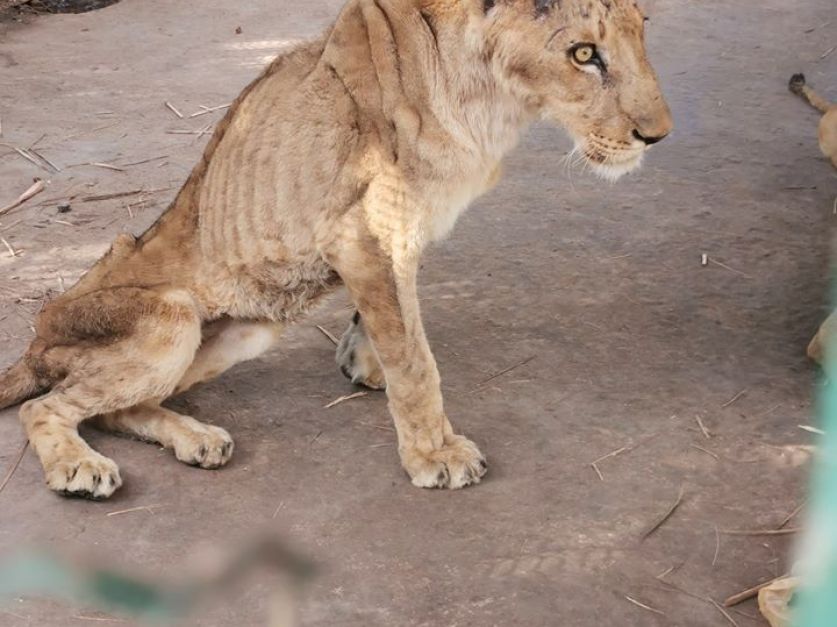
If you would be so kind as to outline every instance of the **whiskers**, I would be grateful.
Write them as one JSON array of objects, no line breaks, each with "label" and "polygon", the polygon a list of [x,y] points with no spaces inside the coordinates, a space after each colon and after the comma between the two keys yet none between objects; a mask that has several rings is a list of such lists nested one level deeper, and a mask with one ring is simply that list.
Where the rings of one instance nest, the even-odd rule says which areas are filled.
[{"label": "whiskers", "polygon": [[580,141],[576,141],[572,150],[563,159],[564,169],[572,185],[572,171],[580,165],[582,173],[589,169],[599,176],[610,181],[614,181],[638,167],[641,163],[645,150],[623,142],[615,142],[593,134]]},{"label": "whiskers", "polygon": [[573,184],[573,170],[581,165],[581,173],[587,172],[591,164],[591,160],[587,153],[584,142],[575,142],[573,147],[562,159],[564,172],[567,176],[572,186]]}]

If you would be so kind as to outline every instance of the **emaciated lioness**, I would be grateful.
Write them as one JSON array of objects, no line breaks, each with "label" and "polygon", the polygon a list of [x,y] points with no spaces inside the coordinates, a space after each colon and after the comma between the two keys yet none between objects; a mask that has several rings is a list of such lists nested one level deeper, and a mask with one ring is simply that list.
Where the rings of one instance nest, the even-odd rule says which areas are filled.
[{"label": "emaciated lioness", "polygon": [[140,238],[119,235],[109,252],[74,287],[44,307],[37,321],[37,336],[21,360],[0,378],[0,407],[25,400],[19,414],[33,448],[43,465],[49,487],[64,494],[104,499],[122,484],[116,463],[92,450],[76,430],[84,419],[170,447],[181,461],[210,468],[226,464],[234,446],[227,432],[161,407],[161,401],[270,348],[286,326],[338,285],[345,283],[358,311],[337,352],[341,368],[353,381],[386,388],[403,466],[416,486],[458,488],[480,481],[487,467],[475,443],[455,433],[443,409],[439,377],[420,319],[416,285],[417,264],[425,244],[447,234],[462,210],[496,181],[500,161],[530,122],[542,117],[565,127],[593,168],[611,180],[638,166],[647,148],[670,133],[672,119],[644,50],[644,18],[633,0],[350,0],[331,29],[319,38],[280,56],[240,95],[217,128],[201,159],[167,211]]}]

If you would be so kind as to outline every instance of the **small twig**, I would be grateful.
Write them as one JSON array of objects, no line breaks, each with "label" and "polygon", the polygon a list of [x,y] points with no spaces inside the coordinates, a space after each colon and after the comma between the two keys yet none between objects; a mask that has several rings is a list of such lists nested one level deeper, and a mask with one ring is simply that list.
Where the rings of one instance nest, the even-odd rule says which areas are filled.
[{"label": "small twig", "polygon": [[391,427],[382,425],[378,425],[370,423],[360,421],[358,424],[359,424],[373,428],[386,431],[392,432],[395,430]]},{"label": "small twig", "polygon": [[152,514],[154,513],[152,508],[161,507],[161,505],[145,505],[106,513],[106,517],[111,517],[143,510],[145,510]]},{"label": "small twig", "polygon": [[596,473],[601,481],[604,481],[604,478],[598,466],[599,463],[603,461],[612,457],[615,457],[628,450],[632,450],[632,447],[624,446],[607,454],[602,456],[594,461],[590,463],[590,465]]},{"label": "small twig", "polygon": [[272,520],[276,518],[279,512],[284,506],[285,501],[280,501],[280,502],[276,508],[272,516]]},{"label": "small twig", "polygon": [[211,107],[205,107],[201,105],[202,110],[194,113],[188,116],[190,118],[198,117],[221,109],[229,108],[232,105],[229,102],[228,104]]},{"label": "small twig", "polygon": [[704,448],[694,444],[691,444],[690,447],[709,455],[717,460],[720,460],[720,457],[716,454]]},{"label": "small twig", "polygon": [[0,145],[10,148],[16,152],[21,156],[32,163],[37,167],[49,172],[49,169],[41,163],[27,150],[8,143],[0,143]]},{"label": "small twig", "polygon": [[162,156],[154,157],[134,162],[123,164],[119,167],[129,167],[147,163],[163,159],[168,158],[168,155],[160,155]]},{"label": "small twig", "polygon": [[746,278],[752,278],[752,276],[744,272],[731,267],[710,257],[708,260],[711,263],[713,263],[727,270],[740,275]]},{"label": "small twig", "polygon": [[631,603],[641,608],[654,613],[665,616],[664,612],[640,602],[625,594],[625,599]]},{"label": "small twig", "polygon": [[28,447],[29,443],[28,438],[20,448],[20,450],[11,467],[0,484],[0,494],[11,479],[16,470],[20,464]]},{"label": "small twig", "polygon": [[727,529],[720,531],[726,535],[751,536],[776,536],[796,534],[804,530],[798,526],[794,528],[766,529],[743,530]]},{"label": "small twig", "polygon": [[103,622],[123,623],[126,622],[122,619],[117,618],[97,617],[81,615],[75,615],[71,618],[78,620],[90,621]]},{"label": "small twig", "polygon": [[713,599],[709,599],[712,603],[725,618],[733,627],[738,627],[737,623],[724,608]]},{"label": "small twig", "polygon": [[827,50],[820,56],[820,60],[823,60],[832,54],[837,47],[837,46],[833,46]]},{"label": "small twig", "polygon": [[533,355],[494,374],[477,384],[476,388],[480,387],[497,378],[522,366],[527,364],[535,359],[536,355]]},{"label": "small twig", "polygon": [[58,143],[62,143],[70,139],[81,136],[86,135],[119,125],[122,121],[118,121],[109,124],[100,126],[90,130],[83,130],[64,137],[60,139]]},{"label": "small twig", "polygon": [[[711,597],[695,594],[672,583],[663,581],[665,587],[651,586],[654,589],[677,592],[698,600],[712,605],[724,614],[725,618],[737,627],[737,625],[728,613],[713,599]],[[742,615],[751,618],[755,618],[747,614],[741,613]]]},{"label": "small twig", "polygon": [[729,597],[724,601],[723,606],[727,608],[732,607],[758,595],[759,591],[763,588],[768,586],[777,581],[787,576],[788,575],[784,575],[757,585],[735,594]]},{"label": "small twig", "polygon": [[710,431],[706,428],[700,416],[696,415],[695,419],[701,431],[706,439],[711,439],[712,435]]},{"label": "small twig", "polygon": [[178,118],[183,119],[183,114],[173,105],[170,102],[166,101],[165,104],[166,107],[175,114]]},{"label": "small twig", "polygon": [[351,394],[340,397],[331,402],[324,406],[324,408],[331,408],[341,403],[354,399],[367,396],[369,394],[366,392],[356,392]]},{"label": "small twig", "polygon": [[18,255],[18,251],[16,251],[6,239],[2,237],[0,237],[0,242],[5,246],[9,253],[11,257],[17,257]]},{"label": "small twig", "polygon": [[642,535],[640,541],[644,540],[662,526],[674,513],[684,500],[685,490],[681,485],[678,495],[676,499],[665,513],[646,530]]},{"label": "small twig", "polygon": [[133,190],[124,192],[120,192],[82,197],[80,202],[89,202],[100,201],[129,196],[143,193],[144,190],[138,189],[140,190]]},{"label": "small twig", "polygon": [[172,188],[159,188],[148,190],[142,189],[98,195],[82,197],[80,202],[90,202],[107,200],[140,194],[149,194],[166,191],[168,191]]},{"label": "small twig", "polygon": [[336,346],[339,344],[339,340],[329,331],[323,327],[319,325],[315,325],[318,330],[324,335]]},{"label": "small twig", "polygon": [[714,528],[716,544],[713,559],[711,564],[713,567],[716,565],[720,550],[720,533],[716,524]]},{"label": "small twig", "polygon": [[321,429],[309,442],[309,446],[314,444],[319,438],[322,435],[323,431]]},{"label": "small twig", "polygon": [[27,151],[34,155],[53,168],[55,172],[59,172],[62,170],[50,160],[41,154],[30,147]]},{"label": "small twig", "polygon": [[777,527],[777,529],[782,529],[792,520],[799,514],[806,505],[807,501],[803,501],[790,513],[785,517]]},{"label": "small twig", "polygon": [[595,471],[601,481],[605,480],[598,466],[599,463],[613,457],[615,457],[624,453],[633,451],[638,447],[656,437],[660,434],[656,433],[641,440],[634,444],[622,447],[602,456],[594,461],[590,463],[591,468]]},{"label": "small twig", "polygon": [[592,462],[592,464],[596,464],[612,457],[615,457],[628,450],[627,446],[620,448],[605,455],[604,455]]},{"label": "small twig", "polygon": [[116,166],[111,164],[100,162],[90,162],[89,165],[107,169],[117,171],[123,172],[126,170],[122,167]]},{"label": "small twig", "polygon": [[21,218],[7,225],[2,226],[2,228],[0,228],[0,232],[3,232],[9,230],[15,226],[23,222],[23,219]]},{"label": "small twig", "polygon": [[39,178],[36,178],[31,186],[19,196],[17,200],[1,208],[0,209],[0,215],[1,215],[19,206],[37,194],[43,191],[46,186],[43,180]]},{"label": "small twig", "polygon": [[733,404],[747,392],[747,389],[744,389],[739,392],[733,397],[729,400],[721,405],[721,408],[725,408]]},{"label": "small twig", "polygon": [[798,425],[798,428],[811,433],[818,435],[826,435],[825,431],[812,426],[806,425]]}]

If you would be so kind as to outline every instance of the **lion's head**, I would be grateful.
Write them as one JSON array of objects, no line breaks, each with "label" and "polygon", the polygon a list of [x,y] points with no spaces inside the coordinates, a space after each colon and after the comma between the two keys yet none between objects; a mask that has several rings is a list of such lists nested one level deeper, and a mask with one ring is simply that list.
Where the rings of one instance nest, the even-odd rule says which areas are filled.
[{"label": "lion's head", "polygon": [[576,143],[576,150],[587,158],[597,172],[613,180],[637,167],[649,146],[664,138],[672,129],[671,114],[659,87],[656,75],[647,58],[644,43],[645,17],[633,0],[485,0],[486,41],[498,71],[504,75],[512,89],[541,116],[565,127]]}]

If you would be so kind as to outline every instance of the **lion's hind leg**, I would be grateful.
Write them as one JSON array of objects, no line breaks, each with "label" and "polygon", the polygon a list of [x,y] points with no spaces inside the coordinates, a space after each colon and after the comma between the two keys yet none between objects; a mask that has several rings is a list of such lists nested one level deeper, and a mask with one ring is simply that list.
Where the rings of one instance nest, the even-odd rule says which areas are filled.
[{"label": "lion's hind leg", "polygon": [[175,393],[184,392],[196,384],[210,380],[237,364],[257,357],[273,347],[278,341],[284,328],[284,323],[272,321],[222,319],[206,325],[203,330],[203,342],[192,363],[176,387]]},{"label": "lion's hind leg", "polygon": [[97,427],[134,436],[146,441],[158,443],[167,448],[173,450],[177,459],[185,463],[210,469],[222,466],[228,462],[232,454],[234,446],[232,438],[227,431],[222,428],[202,423],[189,416],[182,415],[161,406],[155,402],[151,401],[130,408],[120,410],[98,417],[95,422]]},{"label": "lion's hind leg", "polygon": [[20,416],[33,449],[40,459],[50,488],[63,494],[99,499],[109,497],[121,484],[118,468],[114,462],[93,450],[78,434],[78,424],[94,416],[134,406],[150,399],[163,398],[171,393],[191,363],[201,340],[200,321],[194,301],[186,291],[171,289],[114,288],[55,303],[45,311],[39,326],[54,348],[46,348],[38,358],[43,369],[66,374],[50,393],[27,402],[21,407]]},{"label": "lion's hind leg", "polygon": [[[146,441],[158,443],[174,452],[177,459],[185,463],[206,468],[217,468],[227,463],[233,452],[233,441],[228,432],[222,428],[202,423],[189,416],[182,415],[160,406],[161,397],[99,416],[94,423],[98,427],[136,437]],[[180,393],[199,383],[212,379],[236,364],[256,357],[275,345],[285,324],[279,322],[252,320],[237,320],[225,318],[203,326],[201,345],[188,368],[179,380],[173,393]]]}]

